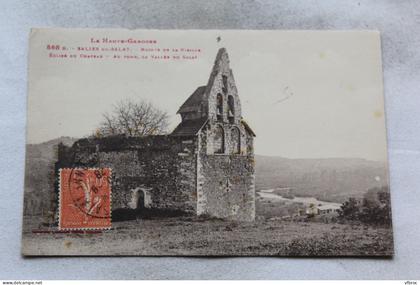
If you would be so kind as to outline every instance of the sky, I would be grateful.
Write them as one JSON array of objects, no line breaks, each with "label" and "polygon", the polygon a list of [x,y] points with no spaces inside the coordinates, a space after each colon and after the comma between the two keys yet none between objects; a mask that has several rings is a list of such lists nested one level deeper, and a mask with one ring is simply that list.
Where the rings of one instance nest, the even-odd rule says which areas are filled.
[{"label": "sky", "polygon": [[[372,31],[213,31],[113,30],[75,29],[41,29],[32,31],[30,40],[27,143],[39,143],[63,136],[80,137],[92,134],[101,121],[103,113],[111,111],[113,105],[122,99],[147,100],[169,113],[171,130],[181,121],[176,111],[197,87],[207,83],[218,48],[226,47],[242,105],[242,116],[256,133],[255,148],[257,154],[293,158],[322,158],[345,157],[383,161],[387,159],[380,44],[380,34]],[[47,44],[57,44],[68,47],[117,46],[91,43],[91,39],[101,39],[105,37],[112,39],[156,39],[157,47],[201,49],[198,58],[173,61],[156,60],[72,59],[48,58]]]}]

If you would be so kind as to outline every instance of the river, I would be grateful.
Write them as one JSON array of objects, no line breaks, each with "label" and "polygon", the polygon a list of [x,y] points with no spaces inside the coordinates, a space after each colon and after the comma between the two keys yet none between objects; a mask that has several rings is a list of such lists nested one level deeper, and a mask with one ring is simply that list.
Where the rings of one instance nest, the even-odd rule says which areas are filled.
[{"label": "river", "polygon": [[278,194],[272,192],[278,189],[268,189],[266,190],[261,190],[259,193],[261,197],[268,199],[276,200],[280,200],[298,203],[302,203],[306,205],[314,204],[315,205],[329,206],[331,208],[339,209],[342,205],[339,203],[330,202],[319,200],[313,197],[295,197],[292,199],[290,198],[286,198]]}]

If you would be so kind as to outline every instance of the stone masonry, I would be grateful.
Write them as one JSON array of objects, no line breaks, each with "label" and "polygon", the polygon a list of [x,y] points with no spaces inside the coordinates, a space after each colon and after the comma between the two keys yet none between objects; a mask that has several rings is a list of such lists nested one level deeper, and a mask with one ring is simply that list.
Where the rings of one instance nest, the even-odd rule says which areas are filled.
[{"label": "stone masonry", "polygon": [[251,221],[255,219],[255,186],[253,142],[255,134],[242,118],[240,101],[226,50],[222,48],[218,53],[207,85],[198,87],[179,109],[182,121],[171,134],[160,136],[134,137],[118,136],[82,139],[74,143],[72,147],[59,146],[56,170],[65,167],[110,167],[112,171],[112,210],[145,208],[177,210],[195,215],[202,215],[230,220]]}]

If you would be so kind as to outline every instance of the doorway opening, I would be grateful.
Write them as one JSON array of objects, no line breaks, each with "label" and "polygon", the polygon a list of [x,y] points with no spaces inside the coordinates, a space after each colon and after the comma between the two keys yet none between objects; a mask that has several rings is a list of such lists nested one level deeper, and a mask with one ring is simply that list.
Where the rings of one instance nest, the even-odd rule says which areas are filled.
[{"label": "doorway opening", "polygon": [[146,209],[151,207],[151,203],[150,188],[137,187],[139,188],[132,189],[131,192],[131,200],[129,204],[130,208],[132,209],[139,210]]}]

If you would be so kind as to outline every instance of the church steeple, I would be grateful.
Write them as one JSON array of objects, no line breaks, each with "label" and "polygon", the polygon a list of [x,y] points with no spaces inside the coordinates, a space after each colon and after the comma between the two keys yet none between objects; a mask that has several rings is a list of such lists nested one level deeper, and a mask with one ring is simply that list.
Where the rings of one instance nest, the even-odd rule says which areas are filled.
[{"label": "church steeple", "polygon": [[237,124],[240,122],[241,116],[241,105],[232,71],[230,67],[230,62],[228,54],[225,48],[221,48],[218,52],[211,73],[206,89],[207,98],[206,105],[208,112],[208,116],[210,120],[226,123]]},{"label": "church steeple", "polygon": [[[182,121],[174,131],[172,135],[196,135],[199,130],[207,123],[210,128],[215,127],[217,132],[222,134],[215,137],[223,137],[223,142],[225,136],[235,134],[239,141],[241,137],[245,140],[245,132],[248,132],[242,122],[241,106],[238,92],[232,70],[230,67],[230,61],[226,48],[220,48],[216,56],[207,85],[198,87],[188,99],[183,103],[177,113],[181,115]],[[217,149],[216,153],[225,153],[226,147]],[[235,148],[235,153],[239,151],[240,146]],[[226,150],[228,152],[234,150]]]},{"label": "church steeple", "polygon": [[[222,73],[226,75],[227,75],[231,72],[230,67],[230,63],[228,54],[226,49],[224,48],[220,48],[216,56],[212,71],[212,76],[213,74]],[[211,80],[211,76],[210,78],[209,82]]]},{"label": "church steeple", "polygon": [[[177,113],[181,115],[183,121],[186,120],[192,120],[204,117],[213,117],[216,112],[216,118],[222,119],[222,116],[226,121],[229,116],[233,118],[236,110],[235,101],[232,94],[229,100],[229,105],[227,102],[229,93],[237,93],[232,72],[229,65],[229,59],[228,54],[225,48],[220,48],[217,54],[207,85],[198,87],[180,107]],[[217,98],[212,98],[212,92],[217,88],[219,95],[216,95]],[[217,105],[214,111],[215,105],[210,105],[209,100],[212,101],[217,100]],[[227,111],[227,115],[223,114]],[[233,88],[232,92],[229,91]]]}]

